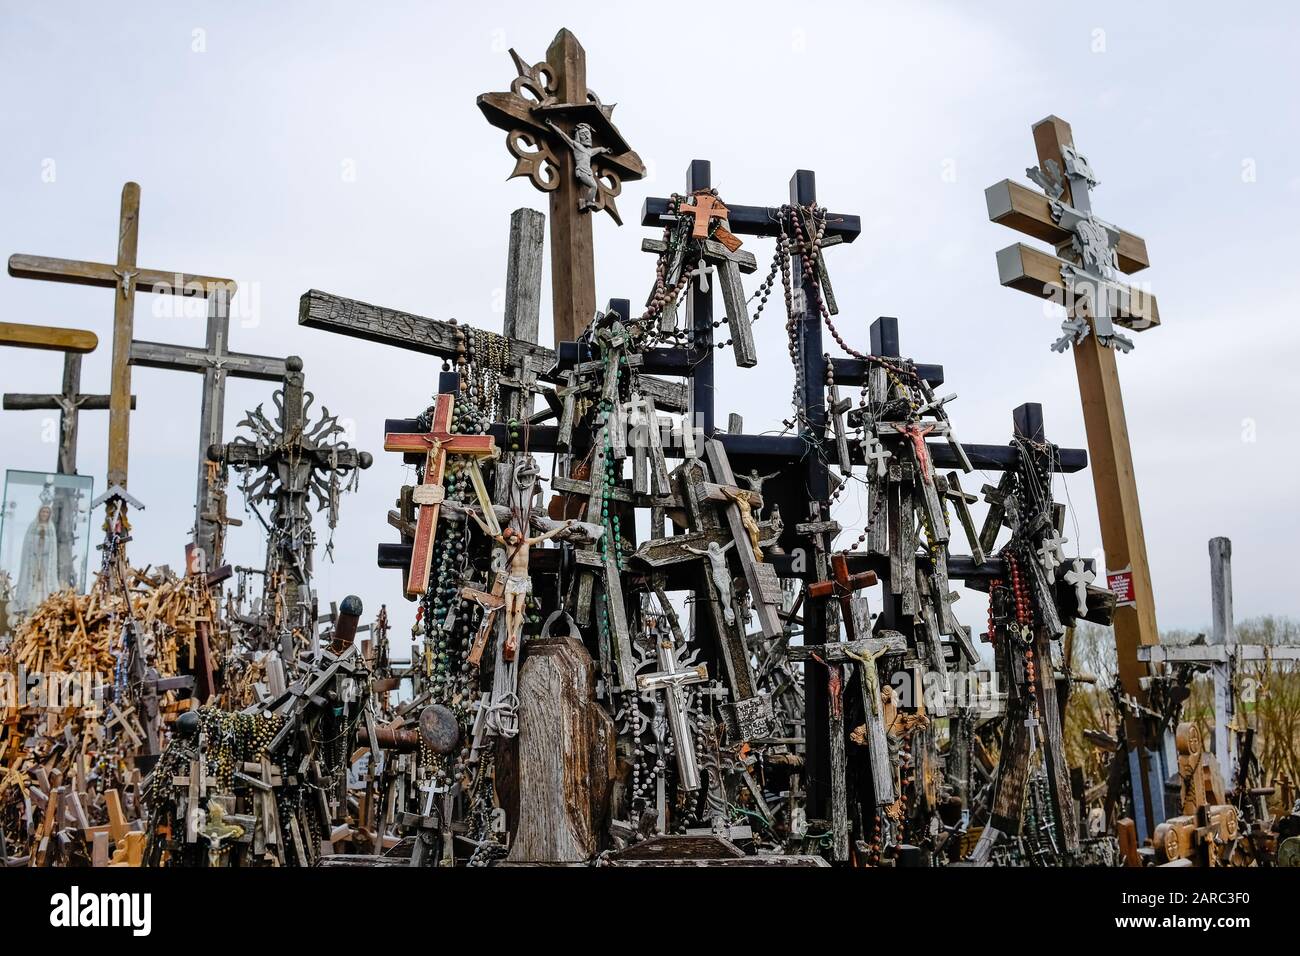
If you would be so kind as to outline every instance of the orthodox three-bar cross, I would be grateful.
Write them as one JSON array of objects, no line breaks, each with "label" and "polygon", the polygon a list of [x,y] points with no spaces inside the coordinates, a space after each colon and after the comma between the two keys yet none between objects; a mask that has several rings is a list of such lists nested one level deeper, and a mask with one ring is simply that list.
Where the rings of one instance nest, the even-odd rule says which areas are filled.
[{"label": "orthodox three-bar cross", "polygon": [[209,297],[219,290],[232,297],[237,286],[233,280],[162,270],[145,269],[137,265],[140,189],[136,183],[127,182],[122,189],[116,261],[112,264],[16,254],[8,259],[8,271],[11,276],[115,289],[109,433],[108,487],[126,490],[128,474],[130,391],[130,357],[133,333],[135,297],[137,290],[165,294]]},{"label": "orthodox three-bar cross", "polygon": [[[1044,194],[1005,180],[985,190],[990,219],[1054,244],[1057,257],[1019,243],[997,253],[1001,284],[1066,304],[1068,317],[1057,349],[1073,346],[1107,568],[1131,574],[1130,601],[1117,607],[1114,620],[1119,676],[1125,693],[1143,703],[1146,698],[1140,683],[1148,668],[1139,660],[1138,649],[1159,644],[1152,586],[1115,351],[1132,346],[1113,326],[1140,331],[1160,323],[1154,296],[1116,281],[1120,273],[1134,273],[1149,266],[1145,241],[1098,219],[1092,211],[1090,189],[1098,183],[1085,157],[1076,150],[1070,125],[1052,115],[1032,127],[1039,165],[1029,172]],[[1143,766],[1142,780],[1148,780],[1141,723],[1131,712],[1125,728]]]},{"label": "orthodox three-bar cross", "polygon": [[644,165],[610,120],[614,105],[604,105],[586,85],[586,53],[572,32],[562,28],[551,43],[544,61],[529,66],[514,50],[510,52],[518,73],[509,91],[482,94],[476,101],[490,124],[507,131],[507,148],[517,161],[510,177],[527,176],[536,188],[550,194],[550,224],[554,341],[574,341],[596,314],[593,240],[591,214],[603,210],[621,224],[615,202],[624,182],[643,178]]},{"label": "orthodox three-bar cross", "polygon": [[[432,557],[432,550],[441,503],[446,495],[442,484],[448,456],[455,455],[478,459],[495,458],[499,452],[491,435],[458,435],[451,432],[454,397],[450,394],[444,393],[437,396],[429,431],[425,433],[388,433],[385,437],[385,450],[424,456],[425,467],[422,483],[413,491],[413,500],[419,509],[405,593],[415,596],[423,595],[427,589]],[[489,501],[486,513],[491,513]]]}]

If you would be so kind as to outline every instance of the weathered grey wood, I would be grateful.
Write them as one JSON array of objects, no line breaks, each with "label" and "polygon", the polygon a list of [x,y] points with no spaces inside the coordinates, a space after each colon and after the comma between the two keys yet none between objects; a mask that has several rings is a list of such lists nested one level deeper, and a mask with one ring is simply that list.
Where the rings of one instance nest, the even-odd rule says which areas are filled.
[{"label": "weathered grey wood", "polygon": [[848,663],[859,662],[865,657],[873,658],[887,654],[904,653],[907,649],[907,642],[903,635],[895,631],[881,630],[876,636],[848,641],[831,642],[819,645],[790,645],[787,650],[790,661],[799,662],[809,660],[814,653],[831,663]]},{"label": "weathered grey wood", "polygon": [[970,548],[973,559],[977,565],[983,564],[986,557],[969,505],[977,501],[979,497],[963,492],[958,472],[952,471],[945,477],[936,476],[936,481],[940,483],[941,494],[953,503]]},{"label": "weathered grey wood", "polygon": [[737,264],[728,258],[718,262],[718,283],[721,289],[733,352],[737,366],[743,368],[754,367],[759,362],[753,338],[745,293]]},{"label": "weathered grey wood", "polygon": [[567,637],[544,637],[531,639],[525,646],[525,656],[519,672],[519,724],[517,769],[518,805],[517,824],[509,857],[511,862],[577,862],[591,859],[597,852],[614,770],[615,736],[613,722],[595,700],[595,678],[592,660],[580,641]]},{"label": "weathered grey wood", "polygon": [[[429,318],[333,295],[312,289],[300,298],[299,324],[306,327],[328,331],[443,358],[454,358],[456,354],[456,329],[466,330],[473,327]],[[658,406],[665,410],[680,413],[688,408],[687,386],[650,376],[642,376],[640,382],[643,393],[653,396]],[[508,363],[515,368],[520,368],[525,357],[532,356],[534,369],[545,370],[539,377],[552,383],[558,380],[548,372],[556,365],[555,351],[544,346],[513,340],[508,343]]]},{"label": "weathered grey wood", "polygon": [[[748,545],[748,533],[742,522],[739,508],[733,503],[724,507],[727,523],[737,544],[735,551],[742,567],[752,600],[752,605],[764,636],[771,639],[780,637],[784,631],[779,616],[779,604],[773,599],[758,567],[759,563]],[[709,439],[705,444],[705,453],[716,481],[723,486],[737,487],[724,447],[718,439]]]},{"label": "weathered grey wood", "polygon": [[1211,570],[1211,602],[1212,614],[1210,643],[1229,652],[1226,661],[1212,665],[1214,692],[1214,725],[1213,740],[1214,752],[1226,774],[1230,771],[1230,727],[1234,721],[1235,702],[1232,687],[1232,653],[1236,644],[1234,622],[1231,569],[1231,540],[1226,537],[1215,537],[1208,542]]}]

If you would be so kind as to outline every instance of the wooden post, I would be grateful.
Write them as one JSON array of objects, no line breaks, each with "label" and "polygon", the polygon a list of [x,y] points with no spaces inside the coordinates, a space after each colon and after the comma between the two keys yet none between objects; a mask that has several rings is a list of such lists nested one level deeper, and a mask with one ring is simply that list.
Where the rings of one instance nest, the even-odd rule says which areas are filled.
[{"label": "wooden post", "polygon": [[1210,540],[1212,622],[1210,644],[1225,648],[1225,659],[1214,663],[1213,668],[1215,724],[1213,738],[1214,752],[1224,773],[1230,773],[1231,735],[1228,728],[1234,723],[1235,702],[1232,687],[1233,658],[1236,642],[1233,615],[1231,564],[1231,540],[1225,537],[1215,537]]}]

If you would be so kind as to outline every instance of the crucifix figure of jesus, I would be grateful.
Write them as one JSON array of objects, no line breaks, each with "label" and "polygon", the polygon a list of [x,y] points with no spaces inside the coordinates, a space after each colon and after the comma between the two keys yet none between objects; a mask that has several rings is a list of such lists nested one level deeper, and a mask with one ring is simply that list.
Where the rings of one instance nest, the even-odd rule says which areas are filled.
[{"label": "crucifix figure of jesus", "polygon": [[597,201],[598,184],[593,171],[593,158],[610,152],[609,148],[593,145],[593,128],[586,123],[578,123],[574,129],[574,134],[571,138],[552,119],[547,119],[546,123],[562,140],[569,148],[573,157],[575,177],[584,189],[579,197],[578,208],[585,212],[599,209],[600,205]]},{"label": "crucifix figure of jesus", "polygon": [[724,618],[729,627],[735,625],[735,614],[732,605],[732,584],[730,571],[726,558],[726,552],[735,544],[734,540],[721,547],[716,541],[710,541],[705,549],[700,549],[684,544],[685,550],[704,557],[708,560],[715,589],[722,607]]},{"label": "crucifix figure of jesus", "polygon": [[508,527],[496,534],[476,512],[470,511],[470,515],[487,536],[506,550],[507,574],[504,590],[507,635],[503,650],[503,658],[509,662],[516,657],[525,614],[527,597],[531,593],[532,585],[529,570],[530,548],[569,529],[574,522],[567,521],[552,529],[539,535],[527,537],[513,527]]}]

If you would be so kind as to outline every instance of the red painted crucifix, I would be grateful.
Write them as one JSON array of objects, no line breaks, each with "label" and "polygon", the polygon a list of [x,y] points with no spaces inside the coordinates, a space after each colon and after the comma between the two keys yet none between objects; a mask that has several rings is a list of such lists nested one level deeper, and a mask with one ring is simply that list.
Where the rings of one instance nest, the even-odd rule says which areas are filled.
[{"label": "red painted crucifix", "polygon": [[450,394],[438,394],[430,428],[427,433],[388,433],[385,437],[384,450],[426,454],[423,482],[414,489],[412,499],[419,509],[405,593],[414,596],[422,595],[427,589],[431,564],[432,550],[441,503],[446,494],[442,483],[448,456],[453,455],[477,459],[496,458],[499,452],[491,435],[458,435],[451,432],[454,397]]}]

